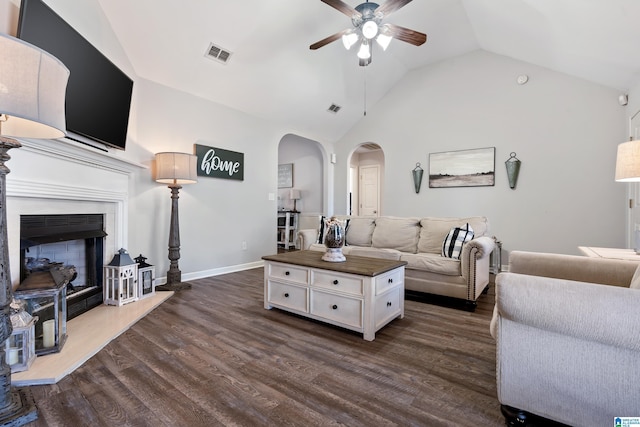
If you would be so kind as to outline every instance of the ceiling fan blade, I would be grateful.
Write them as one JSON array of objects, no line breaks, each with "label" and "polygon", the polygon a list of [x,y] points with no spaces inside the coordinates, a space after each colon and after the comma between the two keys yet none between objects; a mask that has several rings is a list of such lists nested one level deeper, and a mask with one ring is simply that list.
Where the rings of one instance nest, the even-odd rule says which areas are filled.
[{"label": "ceiling fan blade", "polygon": [[320,48],[334,41],[339,39],[345,34],[346,34],[351,31],[350,29],[346,29],[342,31],[329,36],[309,46],[311,50],[315,50]]},{"label": "ceiling fan blade", "polygon": [[413,0],[388,0],[387,2],[379,6],[375,11],[375,13],[380,13],[386,16],[391,13],[403,7],[407,4]]},{"label": "ceiling fan blade", "polygon": [[409,29],[399,26],[393,24],[387,23],[388,29],[393,37],[397,39],[414,45],[419,46],[425,43],[427,39],[427,35],[423,33]]},{"label": "ceiling fan blade", "polygon": [[347,4],[340,0],[320,0],[324,3],[332,7],[346,15],[352,19],[356,16],[362,16],[361,13],[356,10]]}]

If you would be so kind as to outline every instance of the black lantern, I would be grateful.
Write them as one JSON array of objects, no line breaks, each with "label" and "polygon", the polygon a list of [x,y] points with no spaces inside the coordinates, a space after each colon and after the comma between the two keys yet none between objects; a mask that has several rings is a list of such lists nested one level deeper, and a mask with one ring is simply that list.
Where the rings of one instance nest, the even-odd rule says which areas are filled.
[{"label": "black lantern", "polygon": [[155,270],[154,266],[147,263],[145,259],[148,259],[141,254],[134,259],[138,266],[138,294],[140,299],[145,298],[151,296],[155,294],[155,287],[154,283],[155,277]]}]

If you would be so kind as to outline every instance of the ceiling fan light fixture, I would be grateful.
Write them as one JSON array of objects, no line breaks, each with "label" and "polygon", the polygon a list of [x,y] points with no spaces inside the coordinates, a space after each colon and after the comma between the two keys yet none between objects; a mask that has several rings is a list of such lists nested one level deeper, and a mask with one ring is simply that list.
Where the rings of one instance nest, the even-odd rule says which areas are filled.
[{"label": "ceiling fan light fixture", "polygon": [[372,39],[378,34],[379,28],[376,22],[372,20],[367,20],[362,26],[362,33],[365,38],[370,40]]},{"label": "ceiling fan light fixture", "polygon": [[364,40],[361,45],[359,50],[357,54],[358,58],[363,59],[367,59],[371,57],[371,53],[369,44],[368,44],[367,40]]},{"label": "ceiling fan light fixture", "polygon": [[376,41],[382,48],[385,52],[390,43],[392,39],[392,36],[385,34],[381,32],[376,39]]},{"label": "ceiling fan light fixture", "polygon": [[359,37],[357,33],[353,31],[350,32],[342,36],[342,40],[344,47],[348,50],[357,42]]}]

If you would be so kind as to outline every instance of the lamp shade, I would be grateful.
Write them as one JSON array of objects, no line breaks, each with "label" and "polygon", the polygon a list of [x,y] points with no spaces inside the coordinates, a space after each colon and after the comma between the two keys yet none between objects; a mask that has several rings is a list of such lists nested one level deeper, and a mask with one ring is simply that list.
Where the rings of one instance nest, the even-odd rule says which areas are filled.
[{"label": "lamp shade", "polygon": [[627,182],[640,181],[640,140],[633,140],[618,144],[615,176],[615,180],[621,182]]},{"label": "lamp shade", "polygon": [[7,121],[1,123],[0,135],[16,137],[39,138],[60,138],[66,135],[65,112],[65,94],[69,71],[63,63],[48,53],[30,44],[0,32],[0,113],[8,116]]},{"label": "lamp shade", "polygon": [[294,189],[290,189],[289,196],[290,199],[293,200],[297,200],[301,199],[301,194],[300,190]]},{"label": "lamp shade", "polygon": [[155,154],[156,170],[156,181],[160,183],[171,184],[189,184],[197,182],[197,157],[191,154],[175,152],[163,152]]}]

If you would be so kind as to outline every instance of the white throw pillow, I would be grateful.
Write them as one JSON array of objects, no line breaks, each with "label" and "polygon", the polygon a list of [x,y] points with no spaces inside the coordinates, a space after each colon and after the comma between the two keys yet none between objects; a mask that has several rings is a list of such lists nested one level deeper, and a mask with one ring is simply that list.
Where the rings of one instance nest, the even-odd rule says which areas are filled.
[{"label": "white throw pillow", "polygon": [[452,228],[444,240],[442,248],[442,256],[454,259],[459,259],[462,251],[463,246],[467,241],[472,240],[474,236],[474,232],[468,222],[465,226]]}]

